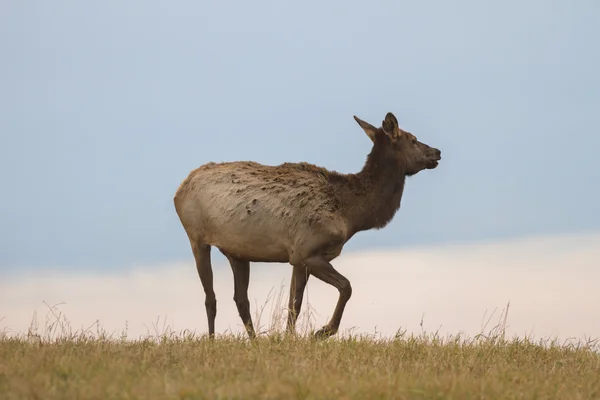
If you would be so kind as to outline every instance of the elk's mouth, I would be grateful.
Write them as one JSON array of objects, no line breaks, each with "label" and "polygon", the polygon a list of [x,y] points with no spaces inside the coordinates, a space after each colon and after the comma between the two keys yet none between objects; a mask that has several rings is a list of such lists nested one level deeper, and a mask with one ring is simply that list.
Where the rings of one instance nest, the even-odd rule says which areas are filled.
[{"label": "elk's mouth", "polygon": [[434,156],[434,157],[430,159],[427,165],[427,168],[430,169],[435,169],[439,164],[440,159],[441,161],[441,156]]},{"label": "elk's mouth", "polygon": [[441,159],[441,152],[439,149],[433,148],[429,148],[427,153],[426,154],[426,163],[425,168],[428,169],[432,169],[436,168],[439,164],[439,162]]}]

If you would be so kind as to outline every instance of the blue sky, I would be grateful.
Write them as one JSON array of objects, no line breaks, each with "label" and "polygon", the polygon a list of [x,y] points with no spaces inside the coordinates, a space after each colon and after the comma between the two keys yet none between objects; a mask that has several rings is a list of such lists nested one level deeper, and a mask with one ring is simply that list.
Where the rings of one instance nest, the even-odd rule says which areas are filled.
[{"label": "blue sky", "polygon": [[378,126],[388,110],[395,113],[401,126],[444,153],[439,169],[423,172],[409,180],[400,212],[388,228],[356,235],[346,249],[382,248],[600,230],[600,169],[594,159],[600,147],[600,4],[592,0],[564,1],[344,1],[290,3],[259,1],[243,3],[205,2],[113,1],[3,2],[0,6],[0,176],[0,271],[43,269],[106,269],[192,258],[189,243],[173,209],[172,194],[191,169],[209,161],[252,160],[268,164],[304,160],[344,172],[359,171],[370,148],[370,141],[352,118],[354,114]]}]

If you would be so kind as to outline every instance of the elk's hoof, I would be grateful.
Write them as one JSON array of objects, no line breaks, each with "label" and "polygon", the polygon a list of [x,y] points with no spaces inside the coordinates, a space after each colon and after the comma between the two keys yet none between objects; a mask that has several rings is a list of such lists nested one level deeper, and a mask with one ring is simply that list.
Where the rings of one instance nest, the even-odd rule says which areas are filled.
[{"label": "elk's hoof", "polygon": [[336,329],[332,329],[327,326],[324,326],[323,328],[314,333],[314,338],[317,339],[324,339],[328,338],[336,333],[337,331]]}]

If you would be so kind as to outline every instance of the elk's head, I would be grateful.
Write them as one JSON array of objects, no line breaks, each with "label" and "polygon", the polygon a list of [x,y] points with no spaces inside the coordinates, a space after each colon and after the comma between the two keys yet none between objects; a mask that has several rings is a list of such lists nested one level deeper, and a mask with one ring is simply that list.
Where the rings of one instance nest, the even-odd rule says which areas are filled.
[{"label": "elk's head", "polygon": [[395,116],[390,111],[386,116],[382,123],[382,127],[378,129],[355,116],[354,118],[373,142],[376,146],[378,144],[386,147],[394,156],[398,162],[399,168],[404,168],[406,176],[413,175],[424,169],[433,169],[437,167],[441,157],[441,151],[426,144],[421,142],[411,133],[401,129]]}]

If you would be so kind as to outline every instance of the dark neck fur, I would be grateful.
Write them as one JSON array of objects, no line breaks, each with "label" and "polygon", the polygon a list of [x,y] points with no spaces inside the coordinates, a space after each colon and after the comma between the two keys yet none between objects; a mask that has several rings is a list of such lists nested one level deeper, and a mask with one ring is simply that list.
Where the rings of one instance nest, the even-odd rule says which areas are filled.
[{"label": "dark neck fur", "polygon": [[360,231],[383,228],[390,222],[399,208],[406,178],[404,169],[395,156],[387,137],[383,134],[378,136],[362,170],[356,174],[346,175],[345,183],[341,199],[346,217],[351,225],[350,235]]}]

